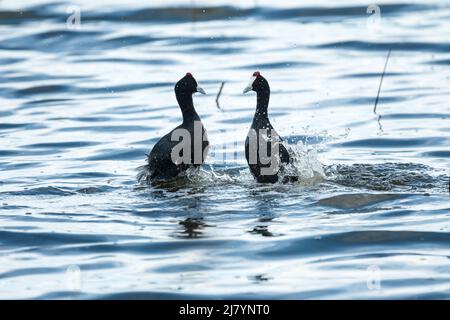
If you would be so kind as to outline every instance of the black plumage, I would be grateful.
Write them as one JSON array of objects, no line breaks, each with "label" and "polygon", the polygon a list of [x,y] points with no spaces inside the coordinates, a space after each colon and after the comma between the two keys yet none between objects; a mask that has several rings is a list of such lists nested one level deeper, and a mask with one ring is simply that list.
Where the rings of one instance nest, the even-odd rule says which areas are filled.
[{"label": "black plumage", "polygon": [[[138,168],[139,172],[137,176],[138,181],[144,181],[148,182],[162,180],[166,180],[174,178],[189,168],[200,166],[204,161],[208,151],[209,143],[206,132],[201,120],[194,107],[192,95],[196,92],[204,93],[203,89],[198,86],[196,80],[189,72],[175,85],[175,92],[178,103],[182,113],[183,119],[182,123],[160,139],[154,146],[147,158],[147,164]],[[174,139],[173,134],[177,132],[189,132],[190,138],[190,143],[187,148],[180,152],[179,156],[183,156],[183,152],[187,150],[189,154],[188,161],[182,162],[178,159],[174,159],[172,153],[182,139]]]},{"label": "black plumage", "polygon": [[[252,77],[247,87],[244,89],[244,93],[252,90],[256,92],[257,96],[257,102],[255,114],[251,126],[250,130],[245,142],[245,154],[250,171],[257,181],[263,183],[275,183],[279,181],[280,175],[283,171],[286,164],[291,163],[294,159],[286,147],[282,138],[277,133],[270,122],[268,115],[268,108],[270,96],[270,87],[267,80],[258,72],[255,72]],[[267,162],[268,159],[264,159],[265,155],[269,158],[271,162],[277,165],[273,166],[276,170],[268,170],[265,174],[264,169],[268,169],[272,164]],[[281,182],[285,182],[299,179],[296,177],[289,177],[285,176]],[[263,143],[265,143],[265,150],[262,149]],[[272,153],[272,147],[276,152]]]}]

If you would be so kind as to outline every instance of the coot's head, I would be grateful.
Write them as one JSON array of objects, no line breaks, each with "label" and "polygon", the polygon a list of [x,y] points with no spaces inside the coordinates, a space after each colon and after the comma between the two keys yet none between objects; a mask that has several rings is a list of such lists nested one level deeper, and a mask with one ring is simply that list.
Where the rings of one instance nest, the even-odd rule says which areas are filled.
[{"label": "coot's head", "polygon": [[260,72],[257,71],[253,73],[252,77],[251,77],[247,86],[243,91],[244,94],[249,91],[253,91],[263,93],[268,93],[270,92],[270,88],[268,82],[260,73]]},{"label": "coot's head", "polygon": [[198,92],[205,94],[205,92],[202,88],[198,86],[197,82],[191,73],[187,73],[183,78],[179,80],[175,86],[175,92],[178,94],[192,94]]}]

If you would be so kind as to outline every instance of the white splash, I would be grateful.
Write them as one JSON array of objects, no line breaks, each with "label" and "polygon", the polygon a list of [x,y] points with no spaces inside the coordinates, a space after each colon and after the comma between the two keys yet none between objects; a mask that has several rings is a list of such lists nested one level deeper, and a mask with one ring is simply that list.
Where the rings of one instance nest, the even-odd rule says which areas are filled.
[{"label": "white splash", "polygon": [[301,140],[296,144],[286,146],[290,149],[290,153],[293,154],[293,162],[285,166],[282,173],[282,177],[294,176],[299,178],[298,183],[305,185],[314,185],[319,183],[323,181],[326,177],[322,163],[319,161],[316,149],[314,148],[308,148]]}]

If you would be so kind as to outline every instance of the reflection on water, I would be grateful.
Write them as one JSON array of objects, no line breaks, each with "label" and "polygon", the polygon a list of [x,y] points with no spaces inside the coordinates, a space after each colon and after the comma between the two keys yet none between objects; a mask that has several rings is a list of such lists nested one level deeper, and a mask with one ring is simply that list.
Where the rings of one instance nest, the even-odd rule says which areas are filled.
[{"label": "reflection on water", "polygon": [[203,229],[208,226],[201,220],[203,219],[196,219],[188,218],[183,220],[179,221],[179,223],[182,227],[182,231],[181,229],[177,234],[178,237],[183,238],[198,238],[202,237],[202,229]]},{"label": "reflection on water", "polygon": [[[399,0],[380,4],[380,17],[367,13],[367,4],[356,0],[340,4],[324,1],[235,1],[196,1],[194,6],[182,1],[124,2],[112,0],[106,5],[78,0],[68,12],[67,3],[31,0],[0,2],[0,22],[3,31],[0,43],[0,140],[0,298],[340,298],[449,298],[448,264],[450,232],[449,208],[450,109],[448,104],[449,88],[450,47],[448,37],[450,5],[444,1],[410,2]],[[174,83],[189,70],[209,95],[193,97],[212,144],[206,165],[172,181],[148,186],[137,184],[135,171],[156,141],[182,121],[173,92]],[[259,70],[269,81],[272,89],[269,113],[273,125],[300,158],[293,170],[302,176],[301,182],[282,185],[257,185],[248,170],[242,146],[255,110],[255,95],[240,95],[252,72]],[[375,115],[373,109],[388,50],[392,49]],[[380,286],[369,286],[368,277],[375,269],[380,278]],[[75,17],[67,23],[70,14],[81,13],[79,26]],[[220,90],[220,111],[215,100]]]}]

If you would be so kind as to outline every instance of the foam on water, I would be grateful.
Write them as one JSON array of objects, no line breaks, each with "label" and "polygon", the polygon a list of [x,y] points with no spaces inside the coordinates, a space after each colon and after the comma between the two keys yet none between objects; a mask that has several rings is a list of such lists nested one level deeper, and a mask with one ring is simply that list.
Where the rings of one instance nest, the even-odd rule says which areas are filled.
[{"label": "foam on water", "polygon": [[283,174],[286,176],[293,176],[299,178],[298,182],[302,185],[315,185],[321,182],[325,179],[325,174],[322,163],[318,159],[316,148],[308,148],[302,141],[298,141],[297,144],[290,144],[289,147],[292,153],[294,160],[293,162],[287,165]]}]

